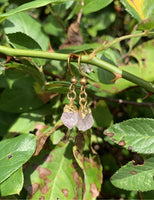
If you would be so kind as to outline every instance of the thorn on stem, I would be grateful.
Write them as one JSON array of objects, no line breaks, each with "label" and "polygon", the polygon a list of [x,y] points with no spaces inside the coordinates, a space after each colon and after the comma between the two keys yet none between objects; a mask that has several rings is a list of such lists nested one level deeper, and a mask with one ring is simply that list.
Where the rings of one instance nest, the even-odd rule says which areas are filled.
[{"label": "thorn on stem", "polygon": [[7,56],[7,58],[5,62],[2,64],[5,64],[10,61],[12,57],[11,56]]},{"label": "thorn on stem", "polygon": [[49,50],[47,52],[55,53],[54,52],[54,51],[49,41]]},{"label": "thorn on stem", "polygon": [[88,60],[92,60],[94,56],[95,58],[96,56],[96,54],[94,50],[90,55]]},{"label": "thorn on stem", "polygon": [[83,51],[85,55],[87,55],[89,54],[84,50]]},{"label": "thorn on stem", "polygon": [[149,97],[153,94],[152,92],[148,92],[148,94],[144,97],[141,99],[143,100],[147,99]]},{"label": "thorn on stem", "polygon": [[119,79],[120,78],[122,78],[122,75],[117,73],[113,73],[115,76],[115,78],[110,81],[115,81]]}]

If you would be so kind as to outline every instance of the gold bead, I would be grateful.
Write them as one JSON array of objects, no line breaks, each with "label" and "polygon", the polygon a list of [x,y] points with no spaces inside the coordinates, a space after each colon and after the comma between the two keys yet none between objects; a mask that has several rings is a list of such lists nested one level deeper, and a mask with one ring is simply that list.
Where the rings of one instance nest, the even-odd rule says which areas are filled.
[{"label": "gold bead", "polygon": [[77,80],[74,76],[72,79],[71,77],[71,82],[72,84],[76,84],[77,82]]},{"label": "gold bead", "polygon": [[80,84],[82,85],[86,85],[87,84],[87,80],[86,77],[82,77],[84,78],[80,79]]}]

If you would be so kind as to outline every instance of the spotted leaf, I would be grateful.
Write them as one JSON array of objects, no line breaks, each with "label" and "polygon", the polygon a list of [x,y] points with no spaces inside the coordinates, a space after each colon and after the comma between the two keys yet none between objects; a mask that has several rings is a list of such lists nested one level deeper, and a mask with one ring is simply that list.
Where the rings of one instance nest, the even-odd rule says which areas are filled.
[{"label": "spotted leaf", "polygon": [[154,161],[154,157],[152,157],[148,159],[141,165],[134,165],[132,164],[134,163],[130,162],[121,168],[112,176],[111,181],[113,185],[119,188],[132,191],[140,191],[144,192],[145,191],[154,190],[154,183],[153,179],[154,169],[153,165]]}]

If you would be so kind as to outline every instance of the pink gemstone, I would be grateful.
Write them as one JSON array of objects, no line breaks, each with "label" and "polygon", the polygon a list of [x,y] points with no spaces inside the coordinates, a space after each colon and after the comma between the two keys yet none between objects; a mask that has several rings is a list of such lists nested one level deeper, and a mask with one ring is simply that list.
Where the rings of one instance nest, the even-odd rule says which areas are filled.
[{"label": "pink gemstone", "polygon": [[79,115],[79,117],[77,125],[79,131],[85,131],[89,129],[93,126],[94,122],[93,117],[91,113],[87,114],[87,115],[83,120]]},{"label": "pink gemstone", "polygon": [[64,125],[69,129],[71,129],[77,124],[79,115],[78,116],[78,111],[77,111],[73,113],[67,112],[63,112],[63,115],[62,113],[61,119]]}]

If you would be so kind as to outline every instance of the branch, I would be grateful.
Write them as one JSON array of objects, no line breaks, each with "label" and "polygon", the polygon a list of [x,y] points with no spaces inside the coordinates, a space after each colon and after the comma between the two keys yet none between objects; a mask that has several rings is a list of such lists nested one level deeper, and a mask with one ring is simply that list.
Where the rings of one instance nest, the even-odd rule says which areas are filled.
[{"label": "branch", "polygon": [[[94,65],[98,67],[106,70],[113,73],[114,74],[118,74],[123,78],[135,84],[144,88],[150,92],[154,93],[154,85],[136,76],[117,67],[111,64],[96,57],[92,57],[91,59],[91,55],[82,55],[81,59],[81,63],[85,63]],[[68,59],[69,54],[55,53],[48,53],[50,52],[31,50],[15,49],[3,46],[0,46],[0,53],[11,56],[24,57],[32,57],[48,59],[64,61],[67,61]],[[74,59],[72,57],[71,61],[74,62],[78,62],[78,56],[75,56]]]},{"label": "branch", "polygon": [[83,10],[84,4],[84,0],[81,0],[81,6],[82,6],[78,14],[77,20],[78,24],[80,24]]},{"label": "branch", "polygon": [[111,47],[117,43],[122,42],[120,41],[124,40],[136,37],[144,37],[148,35],[151,35],[151,33],[146,32],[148,31],[143,31],[145,32],[134,34],[132,34],[124,36],[117,38],[111,42],[106,44],[104,44],[99,48],[97,49],[92,53],[96,54],[101,51],[104,50],[105,50]]},{"label": "branch", "polygon": [[154,103],[146,102],[139,103],[135,101],[129,101],[121,99],[117,99],[105,97],[97,97],[99,98],[96,97],[95,99],[102,99],[107,101],[114,102],[120,104],[126,104],[138,106],[147,107],[154,107]]}]

